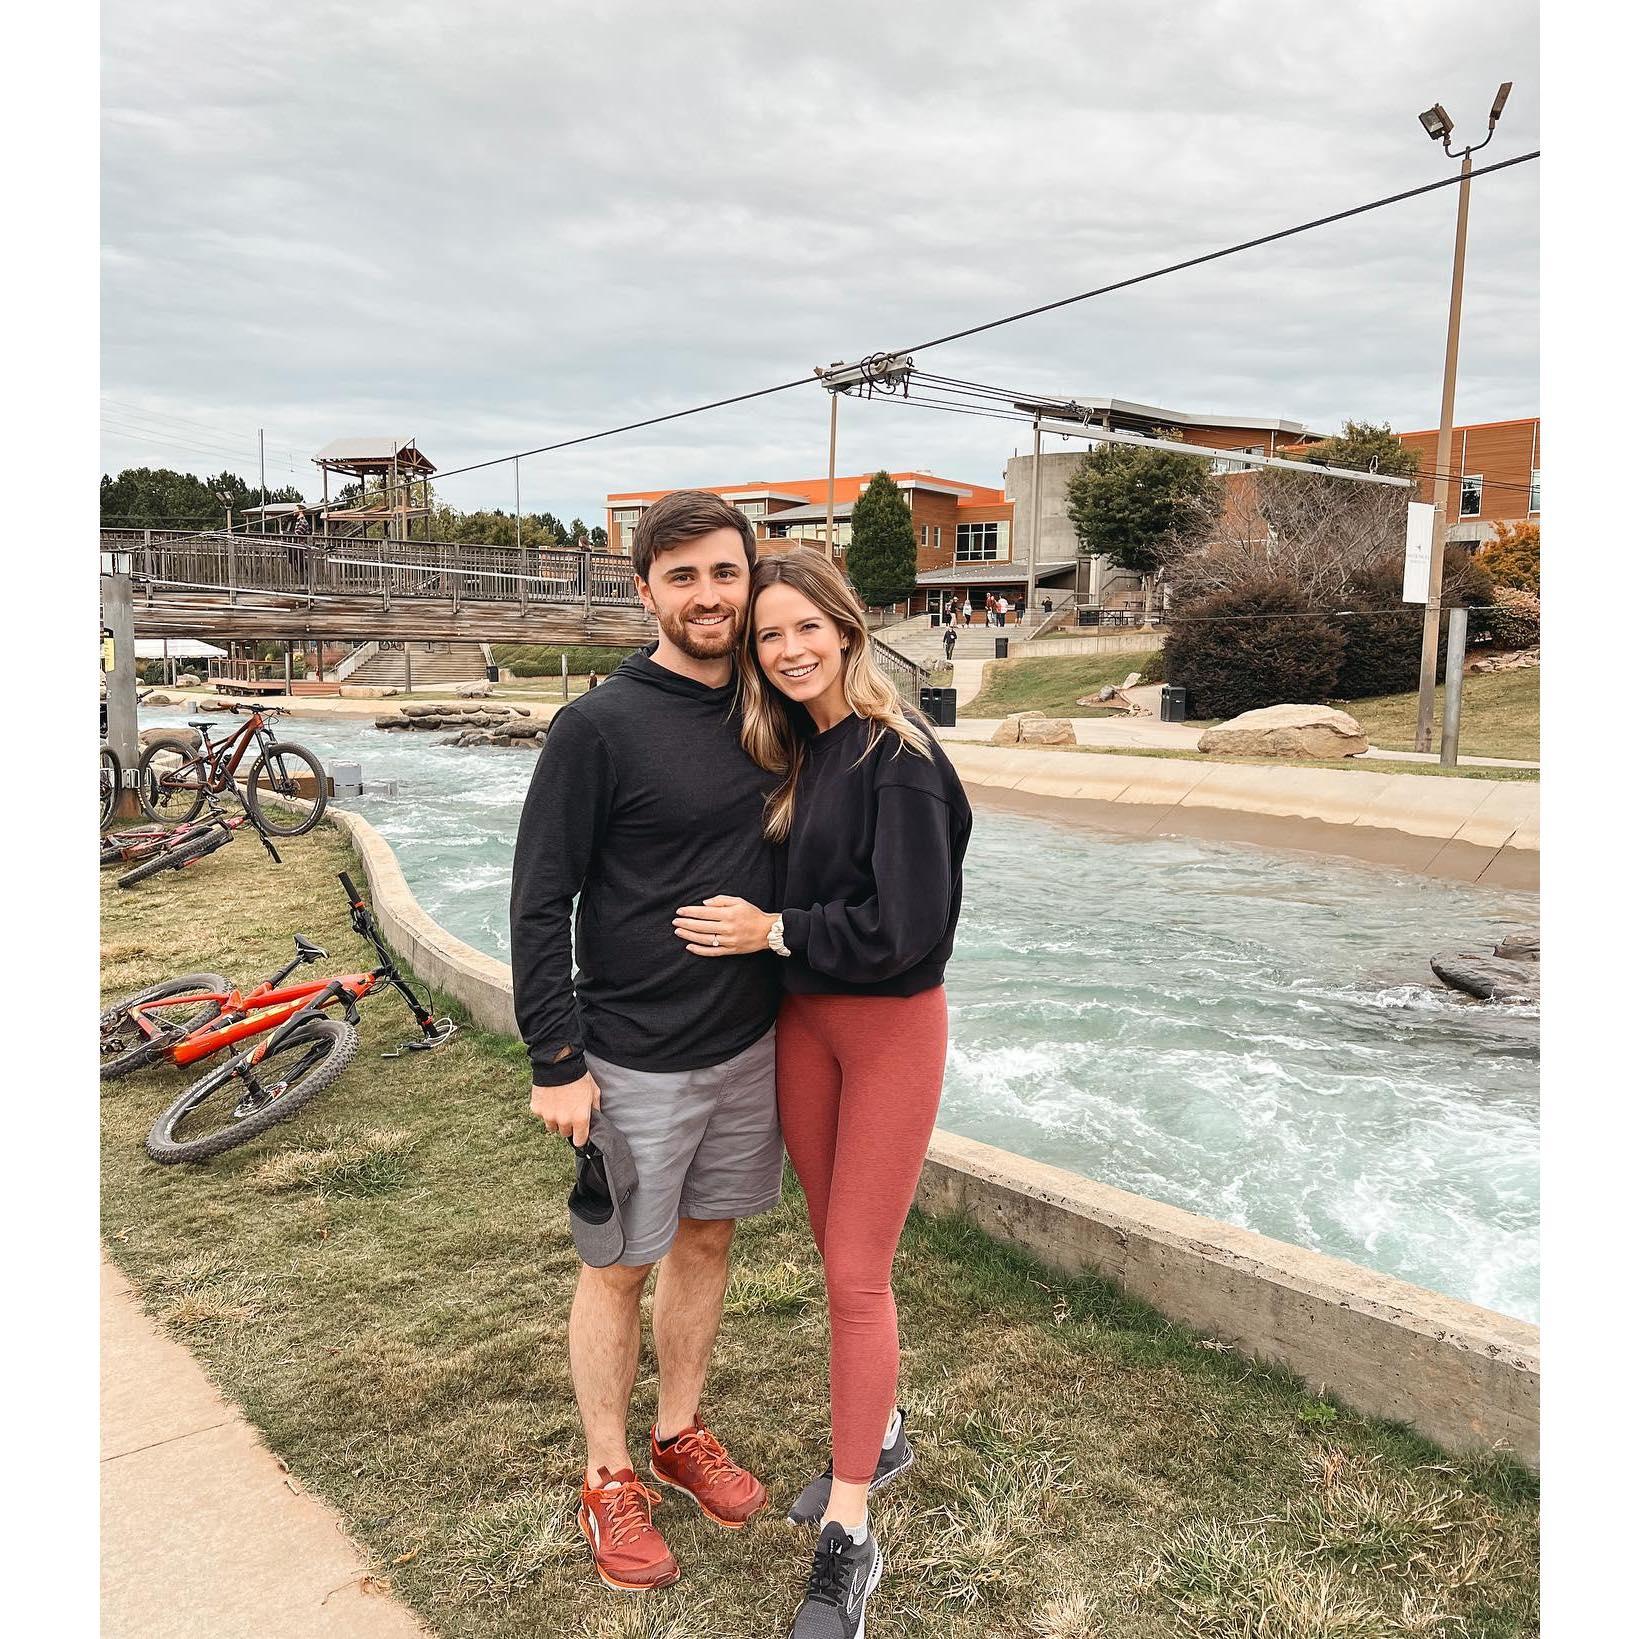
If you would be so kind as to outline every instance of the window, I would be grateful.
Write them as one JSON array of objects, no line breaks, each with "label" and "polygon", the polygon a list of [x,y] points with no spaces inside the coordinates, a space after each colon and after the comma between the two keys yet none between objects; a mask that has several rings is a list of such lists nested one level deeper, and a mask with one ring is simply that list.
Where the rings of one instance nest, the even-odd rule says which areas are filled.
[{"label": "window", "polygon": [[925,524],[920,525],[919,542],[920,546],[925,547],[929,544],[929,526]]},{"label": "window", "polygon": [[1261,455],[1267,453],[1262,445],[1251,445],[1242,450],[1226,451],[1213,457],[1209,462],[1209,468],[1213,473],[1218,474],[1250,470],[1246,462],[1233,459],[1236,454]]},{"label": "window", "polygon": [[[783,524],[778,522],[778,514],[769,526],[769,538],[774,539],[785,539],[823,546],[826,536],[824,520]],[[834,521],[833,531],[835,544],[840,547],[851,543],[851,522],[845,518],[839,518]]]},{"label": "window", "polygon": [[1530,476],[1529,501],[1528,509],[1531,514],[1537,514],[1541,511],[1540,504],[1540,469],[1532,469]]},{"label": "window", "polygon": [[1479,517],[1481,510],[1483,482],[1483,475],[1464,475],[1461,482],[1459,517]]},{"label": "window", "polygon": [[749,501],[734,503],[738,509],[749,519],[755,520],[763,518],[767,515],[768,510],[767,501]]},{"label": "window", "polygon": [[999,555],[999,528],[996,522],[981,523],[961,523],[956,526],[956,562],[996,561]]},{"label": "window", "polygon": [[640,521],[642,508],[624,508],[615,510],[612,515],[614,524],[622,526],[635,526]]},{"label": "window", "polygon": [[934,526],[933,533],[933,543],[935,550],[941,549],[942,543],[942,526]]}]

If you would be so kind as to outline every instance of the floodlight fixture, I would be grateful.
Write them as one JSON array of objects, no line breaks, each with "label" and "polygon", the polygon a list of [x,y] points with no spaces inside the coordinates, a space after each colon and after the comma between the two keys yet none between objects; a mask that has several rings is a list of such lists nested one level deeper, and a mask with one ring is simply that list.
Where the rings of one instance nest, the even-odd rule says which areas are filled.
[{"label": "floodlight fixture", "polygon": [[1446,140],[1452,133],[1455,128],[1450,117],[1441,105],[1437,103],[1421,114],[1419,118],[1428,136],[1434,140]]},{"label": "floodlight fixture", "polygon": [[1500,85],[1489,114],[1489,125],[1494,128],[1500,118],[1512,87],[1512,82],[1505,82]]},{"label": "floodlight fixture", "polygon": [[909,354],[876,353],[853,364],[838,362],[826,367],[816,367],[815,372],[830,393],[845,392],[860,386],[888,387],[900,384],[914,367],[914,361]]}]

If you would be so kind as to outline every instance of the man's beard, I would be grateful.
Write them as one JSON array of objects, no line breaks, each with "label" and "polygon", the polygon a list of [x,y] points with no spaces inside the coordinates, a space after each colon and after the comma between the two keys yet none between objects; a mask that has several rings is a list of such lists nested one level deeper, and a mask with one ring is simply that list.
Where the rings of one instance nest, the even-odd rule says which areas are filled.
[{"label": "man's beard", "polygon": [[688,615],[696,612],[694,607],[676,614],[662,614],[658,616],[659,625],[669,640],[687,656],[701,660],[718,660],[733,654],[739,627],[739,612],[729,605],[723,604],[718,607],[725,617],[712,638],[704,638],[691,631],[687,622]]}]

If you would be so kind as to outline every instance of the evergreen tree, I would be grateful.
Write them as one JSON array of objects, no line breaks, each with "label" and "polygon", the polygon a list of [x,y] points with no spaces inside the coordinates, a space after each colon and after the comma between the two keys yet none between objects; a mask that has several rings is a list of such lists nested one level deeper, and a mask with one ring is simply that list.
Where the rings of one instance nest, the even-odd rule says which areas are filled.
[{"label": "evergreen tree", "polygon": [[[261,503],[261,491],[234,472],[224,472],[210,478],[168,469],[142,467],[123,469],[117,477],[103,475],[100,486],[100,521],[109,528],[211,529],[224,527],[230,505],[236,518],[248,507]],[[300,490],[289,486],[268,490],[268,501],[303,500]]]},{"label": "evergreen tree", "polygon": [[852,507],[850,544],[847,550],[847,571],[863,603],[878,608],[910,598],[916,587],[917,551],[910,507],[887,471],[877,472]]}]

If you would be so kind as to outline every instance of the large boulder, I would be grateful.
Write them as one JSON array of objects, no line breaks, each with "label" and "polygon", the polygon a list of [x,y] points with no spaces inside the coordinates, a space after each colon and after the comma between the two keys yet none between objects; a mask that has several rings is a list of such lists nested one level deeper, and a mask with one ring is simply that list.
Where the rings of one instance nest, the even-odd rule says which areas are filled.
[{"label": "large boulder", "polygon": [[1533,1003],[1540,1001],[1541,989],[1540,968],[1537,962],[1510,960],[1482,953],[1463,952],[1431,958],[1431,968],[1446,985],[1479,999],[1498,1002]]},{"label": "large boulder", "polygon": [[412,719],[440,714],[443,708],[436,704],[424,702],[407,703],[399,708],[404,717]]},{"label": "large boulder", "polygon": [[1363,755],[1370,745],[1358,722],[1345,712],[1319,705],[1283,704],[1246,712],[1200,734],[1198,750],[1219,755],[1334,759]]},{"label": "large boulder", "polygon": [[337,691],[342,698],[361,699],[378,699],[396,696],[400,691],[397,687],[389,686],[342,684]]},{"label": "large boulder", "polygon": [[175,680],[176,685],[182,687],[200,687],[203,681],[200,675],[190,671],[181,673]]},{"label": "large boulder", "polygon": [[1001,745],[1054,745],[1075,743],[1074,724],[1067,719],[1047,718],[1042,712],[1034,710],[1010,715],[1002,720],[993,733],[991,743]]},{"label": "large boulder", "polygon": [[143,728],[139,733],[139,744],[143,749],[157,742],[164,742],[170,744],[185,743],[192,752],[200,749],[201,739],[199,732],[191,727],[167,727]]},{"label": "large boulder", "polygon": [[454,692],[460,698],[477,698],[486,697],[492,693],[494,685],[486,680],[479,680],[457,685]]}]

